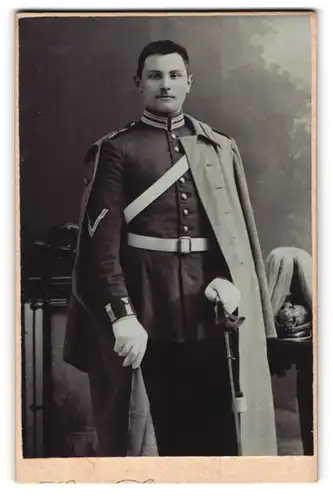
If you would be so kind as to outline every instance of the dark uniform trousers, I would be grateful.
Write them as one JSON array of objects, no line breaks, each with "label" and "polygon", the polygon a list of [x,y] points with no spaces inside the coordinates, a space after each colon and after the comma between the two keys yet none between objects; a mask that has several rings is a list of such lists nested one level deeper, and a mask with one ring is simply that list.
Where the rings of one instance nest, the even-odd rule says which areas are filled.
[{"label": "dark uniform trousers", "polygon": [[[128,297],[133,310],[148,333],[149,341],[142,365],[142,370],[151,410],[160,455],[183,456],[236,455],[237,451],[223,333],[215,327],[214,307],[204,296],[205,287],[216,276],[229,277],[227,266],[218,248],[189,171],[138,216],[126,227],[126,231],[159,238],[204,237],[210,240],[209,252],[182,254],[151,251],[128,247],[123,239],[117,237],[121,232],[121,218],[123,207],[137,197],[177,161],[184,154],[178,137],[195,134],[188,123],[164,123],[165,127],[139,121],[132,127],[102,145],[99,164],[88,207],[88,214],[91,233],[91,247],[88,252],[89,266],[97,279],[91,276],[93,294],[102,304],[110,303],[112,311],[119,317],[119,298]],[[89,378],[95,418],[102,456],[122,456],[126,454],[124,444],[128,426],[129,397],[131,386],[131,368],[122,368],[123,359],[112,353],[113,337],[110,324],[110,338],[103,334],[99,346],[92,348]]]},{"label": "dark uniform trousers", "polygon": [[[237,447],[228,378],[224,343],[220,340],[211,340],[179,344],[175,343],[165,343],[149,340],[147,350],[141,367],[148,396],[159,456],[237,456]],[[92,407],[99,440],[99,456],[126,456],[128,441],[128,420],[132,373],[131,367],[122,367],[123,359],[109,353],[109,363],[101,357],[101,353],[95,349],[94,358],[89,374]]]},{"label": "dark uniform trousers", "polygon": [[222,340],[208,340],[204,341],[162,345],[158,342],[150,341],[142,366],[143,373],[147,391],[149,398],[159,452],[161,456],[228,456],[237,455],[237,450],[230,392],[230,387],[225,359],[224,344]]}]

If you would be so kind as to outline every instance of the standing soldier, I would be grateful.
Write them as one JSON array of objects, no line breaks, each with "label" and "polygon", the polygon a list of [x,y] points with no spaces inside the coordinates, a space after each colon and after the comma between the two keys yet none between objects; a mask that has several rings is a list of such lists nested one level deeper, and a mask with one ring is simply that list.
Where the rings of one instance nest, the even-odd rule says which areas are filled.
[{"label": "standing soldier", "polygon": [[[89,374],[93,410],[102,456],[123,456],[127,454],[129,429],[133,420],[130,405],[138,374],[142,375],[149,402],[159,456],[216,456],[237,455],[237,444],[223,331],[215,325],[214,304],[205,297],[205,289],[214,278],[221,277],[233,283],[242,294],[238,313],[246,318],[233,342],[235,385],[244,392],[248,410],[240,415],[242,449],[244,455],[276,455],[276,445],[273,400],[266,351],[266,336],[276,336],[261,253],[240,155],[234,140],[183,112],[183,104],[192,84],[187,50],[172,41],[164,40],[151,43],[144,48],[139,58],[135,83],[143,99],[144,110],[140,119],[100,140],[92,147],[95,169],[83,200],[77,256],[74,270],[72,306],[69,314],[64,359]],[[219,297],[225,304],[231,298]]]}]

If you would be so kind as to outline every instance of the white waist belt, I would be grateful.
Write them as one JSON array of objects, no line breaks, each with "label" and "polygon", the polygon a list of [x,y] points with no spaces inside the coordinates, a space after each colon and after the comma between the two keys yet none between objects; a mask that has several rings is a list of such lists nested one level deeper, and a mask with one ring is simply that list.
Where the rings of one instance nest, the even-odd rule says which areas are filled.
[{"label": "white waist belt", "polygon": [[131,233],[128,233],[127,240],[129,246],[144,249],[157,251],[174,252],[185,254],[193,252],[200,252],[207,251],[209,247],[208,239],[204,238],[193,238],[185,236],[178,238],[161,238],[139,235]]}]

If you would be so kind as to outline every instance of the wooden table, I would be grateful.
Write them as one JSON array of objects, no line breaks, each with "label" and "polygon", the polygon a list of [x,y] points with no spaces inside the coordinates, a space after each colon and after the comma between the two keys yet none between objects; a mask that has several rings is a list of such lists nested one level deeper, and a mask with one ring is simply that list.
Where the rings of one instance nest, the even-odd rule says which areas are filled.
[{"label": "wooden table", "polygon": [[293,364],[296,366],[297,374],[297,395],[302,442],[304,451],[304,455],[313,455],[313,346],[312,339],[308,339],[301,341],[296,341],[279,338],[268,339],[267,344],[268,357],[272,374],[283,375],[288,368]]}]

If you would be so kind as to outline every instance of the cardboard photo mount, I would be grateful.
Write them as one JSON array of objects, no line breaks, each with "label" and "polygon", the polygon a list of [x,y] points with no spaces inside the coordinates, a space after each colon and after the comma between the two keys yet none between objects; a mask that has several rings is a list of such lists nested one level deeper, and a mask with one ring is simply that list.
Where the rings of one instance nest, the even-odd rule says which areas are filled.
[{"label": "cardboard photo mount", "polygon": [[17,13],[15,21],[15,35],[16,39],[15,68],[16,111],[15,124],[16,186],[16,270],[17,274],[16,293],[16,428],[16,481],[22,483],[174,483],[242,483],[265,482],[315,482],[317,478],[317,308],[316,303],[317,269],[317,239],[316,198],[317,144],[316,127],[317,105],[317,26],[316,13],[312,11],[301,11],[302,15],[308,15],[311,24],[312,96],[311,114],[312,118],[311,136],[312,164],[311,184],[312,198],[312,244],[314,297],[313,312],[314,381],[314,456],[241,457],[222,457],[170,458],[164,457],[153,458],[147,457],[127,458],[22,458],[22,429],[21,386],[22,378],[21,327],[20,304],[21,297],[20,278],[20,167],[19,104],[20,95],[19,86],[19,56],[22,49],[19,43],[19,20],[23,18],[58,17],[99,17],[116,16],[120,17],[147,16],[155,17],[182,16],[287,16],[300,15],[299,11],[269,11],[185,12],[88,12],[57,12]]}]

